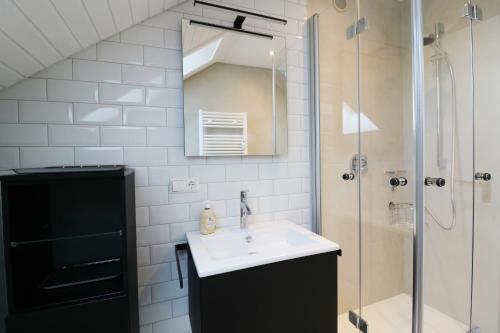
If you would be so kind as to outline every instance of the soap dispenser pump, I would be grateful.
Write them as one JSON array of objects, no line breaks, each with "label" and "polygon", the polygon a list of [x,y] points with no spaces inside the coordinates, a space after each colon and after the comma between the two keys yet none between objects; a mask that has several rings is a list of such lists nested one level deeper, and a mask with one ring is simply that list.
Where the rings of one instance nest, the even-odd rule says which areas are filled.
[{"label": "soap dispenser pump", "polygon": [[211,209],[211,205],[210,201],[206,201],[204,209],[201,211],[200,218],[200,233],[204,235],[213,234],[216,230],[216,225],[217,219],[215,214],[212,208]]}]

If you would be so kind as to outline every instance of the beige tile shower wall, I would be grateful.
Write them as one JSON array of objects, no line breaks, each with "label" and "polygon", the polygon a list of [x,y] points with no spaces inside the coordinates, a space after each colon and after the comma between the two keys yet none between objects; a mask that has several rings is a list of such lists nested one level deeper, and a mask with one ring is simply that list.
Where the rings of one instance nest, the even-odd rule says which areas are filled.
[{"label": "beige tile shower wall", "polygon": [[[360,106],[357,97],[357,40],[346,40],[346,30],[356,19],[357,10],[355,1],[347,1],[347,11],[341,12],[334,9],[330,1],[314,0],[309,3],[310,14],[320,12],[321,123],[323,195],[322,199],[323,219],[323,234],[329,238],[339,242],[344,251],[339,271],[340,301],[340,312],[358,308],[359,280],[358,265],[360,256],[359,249],[358,199],[356,182],[343,182],[341,175],[350,170],[350,160],[358,151],[356,112],[359,106],[362,113],[379,129],[372,131],[364,131],[361,136],[361,152],[368,157],[368,167],[362,176],[361,204],[362,270],[363,306],[403,292],[404,262],[409,260],[404,252],[405,229],[392,225],[388,208],[389,201],[402,202],[407,190],[392,191],[388,184],[389,178],[385,170],[404,170],[403,131],[404,126],[403,69],[400,29],[394,29],[392,25],[399,25],[403,11],[400,3],[393,1],[361,1],[361,13],[369,19],[369,29],[360,35]],[[349,114],[354,115],[354,122],[349,123]]]},{"label": "beige tile shower wall", "polygon": [[[180,31],[182,18],[195,18],[220,23],[234,19],[233,15],[192,6],[192,1],[161,14],[57,64],[53,67],[0,93],[0,169],[57,165],[104,164],[128,164],[136,169],[137,226],[139,277],[140,318],[143,333],[186,333],[189,329],[187,291],[179,288],[173,250],[174,243],[185,240],[185,231],[198,229],[198,216],[204,200],[212,200],[221,225],[237,225],[239,221],[239,190],[250,189],[250,203],[255,215],[251,218],[264,221],[286,218],[306,227],[310,226],[309,135],[309,118],[307,105],[306,66],[304,19],[306,15],[305,0],[287,1],[227,0],[228,5],[239,5],[268,14],[288,17],[288,25],[284,26],[248,19],[249,28],[286,36],[288,59],[288,102],[289,140],[288,155],[271,157],[184,158],[184,142]],[[169,179],[176,176],[200,177],[200,192],[191,194],[174,194],[169,191]]]}]

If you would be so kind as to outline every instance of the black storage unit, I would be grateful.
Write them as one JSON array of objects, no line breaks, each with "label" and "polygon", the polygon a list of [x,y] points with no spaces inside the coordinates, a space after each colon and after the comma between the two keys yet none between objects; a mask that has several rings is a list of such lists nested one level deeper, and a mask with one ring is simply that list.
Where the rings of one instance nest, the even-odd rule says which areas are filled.
[{"label": "black storage unit", "polygon": [[188,258],[189,310],[192,332],[199,333],[337,333],[337,257],[340,251],[326,253],[303,257],[200,278],[190,252]]},{"label": "black storage unit", "polygon": [[0,177],[2,200],[3,239],[8,314],[6,318],[7,333],[47,332],[100,333],[139,333],[137,282],[136,238],[135,229],[135,190],[133,169],[118,167],[49,168],[26,170],[19,170],[14,174]]}]

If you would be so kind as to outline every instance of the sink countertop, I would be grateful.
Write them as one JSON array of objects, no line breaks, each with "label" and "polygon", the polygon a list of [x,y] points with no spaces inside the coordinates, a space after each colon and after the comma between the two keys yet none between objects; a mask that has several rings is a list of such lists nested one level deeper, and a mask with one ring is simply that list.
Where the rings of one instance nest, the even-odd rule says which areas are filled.
[{"label": "sink countertop", "polygon": [[248,229],[242,231],[239,227],[230,227],[220,228],[212,235],[202,235],[197,231],[188,232],[187,237],[193,258],[200,278],[281,261],[339,250],[339,245],[287,220],[265,222],[249,224]]}]

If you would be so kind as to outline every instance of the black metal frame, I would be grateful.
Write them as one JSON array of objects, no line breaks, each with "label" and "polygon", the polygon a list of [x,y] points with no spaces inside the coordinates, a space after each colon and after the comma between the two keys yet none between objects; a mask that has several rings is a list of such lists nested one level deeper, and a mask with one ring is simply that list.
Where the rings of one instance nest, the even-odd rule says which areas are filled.
[{"label": "black metal frame", "polygon": [[245,16],[238,15],[235,20],[233,24],[233,28],[241,30],[242,29],[243,29],[242,25],[246,18]]},{"label": "black metal frame", "polygon": [[179,255],[179,251],[189,251],[189,247],[187,243],[181,243],[175,245],[175,252],[176,262],[179,280],[181,290],[182,288],[183,290],[183,277],[181,268]]}]

